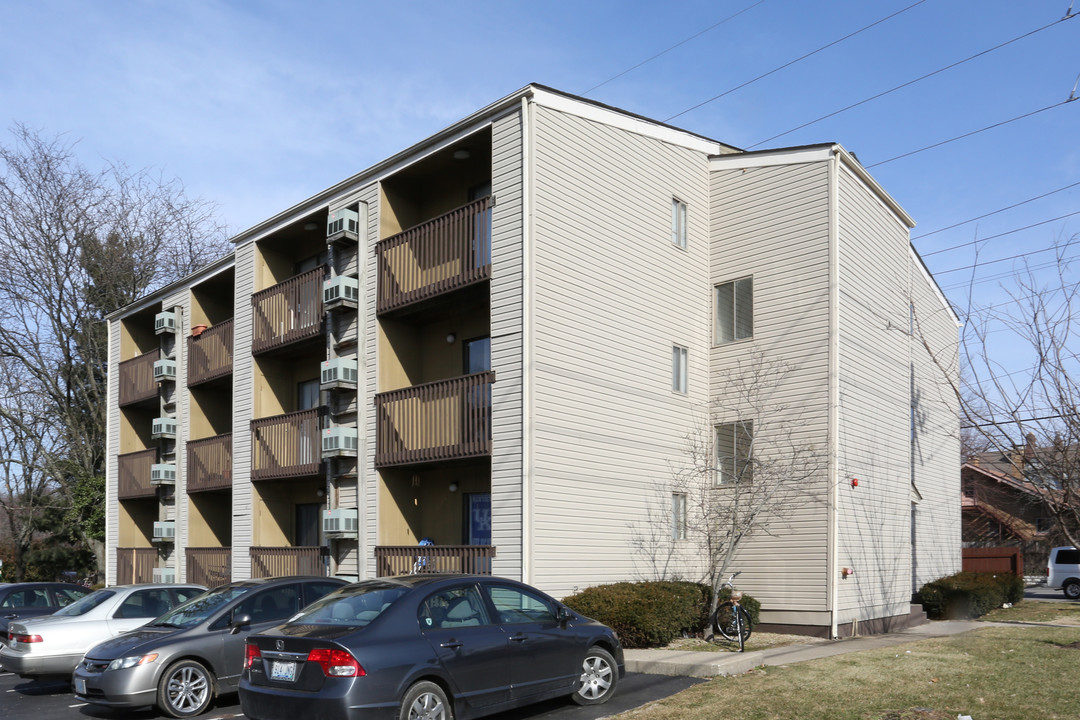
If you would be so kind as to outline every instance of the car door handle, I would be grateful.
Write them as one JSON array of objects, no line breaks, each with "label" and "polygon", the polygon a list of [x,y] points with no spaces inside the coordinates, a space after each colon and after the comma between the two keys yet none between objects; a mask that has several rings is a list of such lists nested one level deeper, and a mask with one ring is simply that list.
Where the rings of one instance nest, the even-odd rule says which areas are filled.
[{"label": "car door handle", "polygon": [[524,641],[529,637],[525,634],[521,633],[518,633],[509,637],[509,640],[516,642],[522,642]]},{"label": "car door handle", "polygon": [[450,649],[457,649],[463,646],[463,643],[459,641],[448,641],[440,644],[440,647]]}]

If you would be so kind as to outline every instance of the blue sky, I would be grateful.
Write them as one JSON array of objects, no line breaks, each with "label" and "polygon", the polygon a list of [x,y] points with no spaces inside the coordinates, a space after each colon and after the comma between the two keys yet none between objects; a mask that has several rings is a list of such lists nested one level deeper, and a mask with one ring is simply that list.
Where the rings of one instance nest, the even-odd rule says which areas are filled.
[{"label": "blue sky", "polygon": [[[107,158],[182,178],[190,193],[214,201],[231,230],[239,232],[533,81],[663,121],[738,147],[757,149],[836,141],[851,149],[917,222],[915,243],[951,299],[963,306],[967,273],[948,270],[973,264],[972,245],[944,253],[935,251],[1080,211],[1080,185],[1006,212],[920,239],[923,234],[1080,182],[1080,100],[1013,123],[876,167],[876,163],[1067,100],[1080,72],[1080,19],[1074,17],[913,85],[760,145],[764,140],[1060,20],[1070,0],[927,0],[905,10],[916,0],[758,0],[627,2],[578,0],[574,2],[285,2],[0,0],[5,33],[0,46],[0,113],[7,127],[17,120],[49,133],[70,133],[85,163],[96,168]],[[1036,250],[1080,232],[1080,215],[988,241],[979,252],[982,262]],[[1012,269],[1014,260],[980,267],[975,275],[977,299],[989,303],[1000,297],[995,276]],[[730,93],[732,89],[896,12],[897,16]],[[595,87],[684,40],[688,41],[620,77]],[[1050,255],[1030,256],[1036,265]]]}]

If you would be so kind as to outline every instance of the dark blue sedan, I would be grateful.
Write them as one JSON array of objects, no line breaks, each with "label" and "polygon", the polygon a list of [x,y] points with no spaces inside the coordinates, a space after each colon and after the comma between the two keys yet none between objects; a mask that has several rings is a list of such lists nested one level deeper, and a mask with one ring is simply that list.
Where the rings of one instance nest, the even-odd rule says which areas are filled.
[{"label": "dark blue sedan", "polygon": [[611,699],[624,672],[623,651],[615,633],[608,627],[580,615],[532,587],[515,581],[486,576],[416,575],[357,582],[322,598],[285,624],[247,639],[245,669],[240,682],[241,709],[250,720],[294,720],[301,717],[341,720],[364,718],[396,718],[400,720],[465,720],[556,697],[568,697],[580,704],[599,704]]}]

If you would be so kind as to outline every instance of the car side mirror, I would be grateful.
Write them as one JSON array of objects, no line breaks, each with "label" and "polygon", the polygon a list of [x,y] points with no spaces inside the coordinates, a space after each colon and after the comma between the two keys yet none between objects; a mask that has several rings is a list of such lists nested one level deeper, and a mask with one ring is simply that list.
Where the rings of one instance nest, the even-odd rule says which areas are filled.
[{"label": "car side mirror", "polygon": [[230,624],[231,626],[231,632],[234,634],[239,631],[243,627],[251,625],[252,619],[248,613],[242,613],[234,616]]},{"label": "car side mirror", "polygon": [[574,615],[569,609],[563,606],[559,606],[557,613],[557,620],[560,627],[566,627],[569,622],[573,619]]}]

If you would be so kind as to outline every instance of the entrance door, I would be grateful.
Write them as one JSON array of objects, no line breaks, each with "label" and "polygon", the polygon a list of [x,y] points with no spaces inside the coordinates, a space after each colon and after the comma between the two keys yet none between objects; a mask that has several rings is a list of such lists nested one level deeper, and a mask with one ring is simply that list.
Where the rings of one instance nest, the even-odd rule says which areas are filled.
[{"label": "entrance door", "polygon": [[303,503],[295,505],[295,518],[294,547],[314,547],[319,546],[320,517],[323,503]]},{"label": "entrance door", "polygon": [[[491,384],[483,384],[469,389],[466,394],[464,406],[465,415],[463,419],[464,441],[485,444],[490,437],[491,431]],[[463,370],[466,375],[489,371],[491,367],[490,346],[490,336],[463,341]]]},{"label": "entrance door", "polygon": [[[491,494],[486,493],[469,493],[463,494],[464,508],[465,512],[464,535],[465,544],[486,546],[491,544]],[[472,567],[466,568],[467,572],[483,574],[491,574],[491,558],[475,558]]]}]

